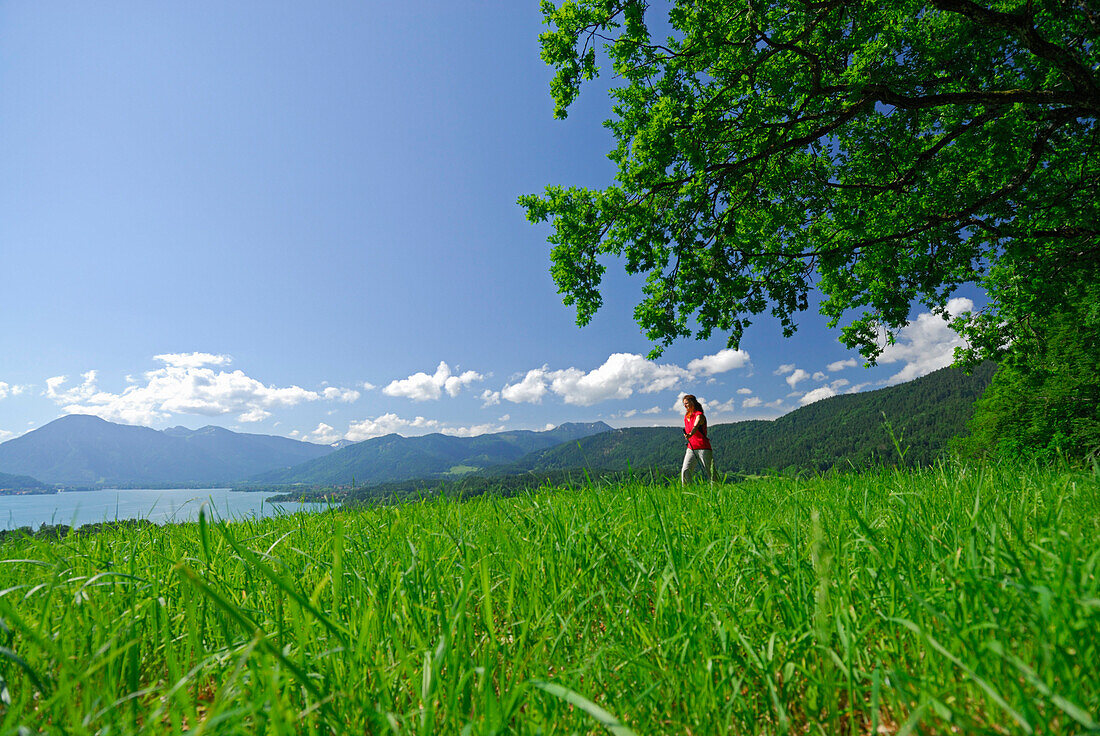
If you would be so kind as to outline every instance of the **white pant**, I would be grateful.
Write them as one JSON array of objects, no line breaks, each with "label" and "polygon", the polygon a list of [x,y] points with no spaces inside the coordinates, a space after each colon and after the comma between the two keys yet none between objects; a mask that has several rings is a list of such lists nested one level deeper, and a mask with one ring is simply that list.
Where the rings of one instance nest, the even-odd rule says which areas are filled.
[{"label": "white pant", "polygon": [[695,449],[687,448],[684,458],[681,473],[681,478],[682,484],[686,484],[691,481],[693,464],[697,459],[701,464],[708,475],[711,483],[715,481],[715,471],[713,461],[713,451],[708,449]]}]

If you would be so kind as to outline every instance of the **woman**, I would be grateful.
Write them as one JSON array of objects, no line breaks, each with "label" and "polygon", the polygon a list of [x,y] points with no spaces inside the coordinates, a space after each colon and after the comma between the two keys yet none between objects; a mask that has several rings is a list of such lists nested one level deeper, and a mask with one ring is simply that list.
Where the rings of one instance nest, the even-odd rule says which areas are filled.
[{"label": "woman", "polygon": [[684,434],[687,441],[687,448],[682,467],[681,476],[682,484],[686,484],[691,481],[693,463],[698,460],[708,474],[711,483],[713,484],[715,476],[712,447],[707,436],[707,422],[701,405],[694,395],[683,396],[683,405],[685,410],[684,429]]}]

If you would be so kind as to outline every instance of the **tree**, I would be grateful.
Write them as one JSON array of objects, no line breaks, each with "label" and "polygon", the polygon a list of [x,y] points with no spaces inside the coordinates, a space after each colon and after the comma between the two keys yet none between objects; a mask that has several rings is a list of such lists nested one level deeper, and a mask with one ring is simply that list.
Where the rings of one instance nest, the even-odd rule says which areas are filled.
[{"label": "tree", "polygon": [[798,313],[808,308],[815,289],[823,295],[820,311],[841,328],[841,341],[873,361],[919,303],[946,317],[946,303],[961,284],[977,283],[989,294],[989,306],[952,323],[970,340],[969,360],[997,357],[1031,330],[1036,315],[1070,308],[1074,292],[1064,285],[1095,282],[1100,271],[1100,43],[1100,8],[1091,0],[882,0],[878,1],[676,0],[668,3],[669,38],[657,41],[650,27],[661,22],[646,0],[543,0],[542,11],[550,29],[541,36],[542,58],[557,70],[551,86],[557,117],[565,117],[583,82],[599,74],[598,51],[613,67],[618,84],[612,88],[615,183],[602,190],[558,186],[519,199],[531,221],[552,221],[552,273],[566,304],[576,305],[578,325],[586,324],[601,304],[600,282],[609,257],[622,258],[629,273],[648,275],[635,317],[654,344],[654,356],[677,338],[725,332],[735,348],[754,315],[770,310],[792,335]]},{"label": "tree", "polygon": [[963,456],[994,459],[1026,457],[1042,459],[1094,460],[1100,458],[1100,333],[1100,289],[1094,285],[1091,289],[1077,292],[1073,309],[1042,316],[1038,331],[1020,341],[998,368],[989,387],[975,405],[975,413],[968,425],[970,434],[955,441],[952,447]]}]

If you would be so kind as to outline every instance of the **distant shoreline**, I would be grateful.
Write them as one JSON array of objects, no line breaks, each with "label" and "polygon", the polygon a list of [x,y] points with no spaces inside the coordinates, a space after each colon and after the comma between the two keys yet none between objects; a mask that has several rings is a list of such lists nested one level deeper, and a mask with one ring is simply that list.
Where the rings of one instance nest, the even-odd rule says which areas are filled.
[{"label": "distant shoreline", "polygon": [[213,490],[235,492],[255,492],[250,489],[239,489],[228,485],[220,486],[189,486],[144,487],[92,486],[49,488],[0,489],[0,497],[36,495],[53,495],[61,493],[75,493],[101,491],[158,491],[181,490],[209,491]]},{"label": "distant shoreline", "polygon": [[[215,489],[84,489],[82,493],[70,495],[70,489],[51,489],[44,493],[0,496],[0,519],[7,523],[0,525],[0,543],[10,535],[53,539],[99,532],[120,525],[126,526],[152,524],[158,527],[197,523],[199,509],[207,506],[207,518],[225,521],[264,516],[277,507],[287,511],[322,509],[320,504],[269,500],[268,494],[240,494],[227,487]],[[78,513],[79,509],[93,509],[91,515]]]}]

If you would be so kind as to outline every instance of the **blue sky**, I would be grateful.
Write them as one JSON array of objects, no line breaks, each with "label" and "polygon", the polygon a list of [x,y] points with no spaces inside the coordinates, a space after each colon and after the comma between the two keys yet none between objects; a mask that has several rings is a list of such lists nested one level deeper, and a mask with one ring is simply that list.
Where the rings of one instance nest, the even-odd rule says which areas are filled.
[{"label": "blue sky", "polygon": [[777,416],[823,396],[909,380],[945,364],[958,340],[937,317],[919,314],[872,370],[814,315],[804,315],[798,335],[786,341],[773,319],[761,319],[749,330],[738,353],[724,352],[725,337],[674,344],[656,363],[643,359],[650,346],[631,317],[641,286],[610,261],[604,307],[587,328],[578,328],[548,274],[547,228],[528,224],[515,199],[552,183],[602,187],[612,179],[605,79],[585,89],[566,121],[553,120],[548,71],[537,54],[541,20],[536,1],[387,3],[26,2],[0,4],[0,341],[0,440],[13,438],[70,412],[156,427],[219,425],[237,430],[323,441],[443,431],[462,435],[602,419],[615,426],[676,423],[681,392],[702,396],[712,422]]}]

